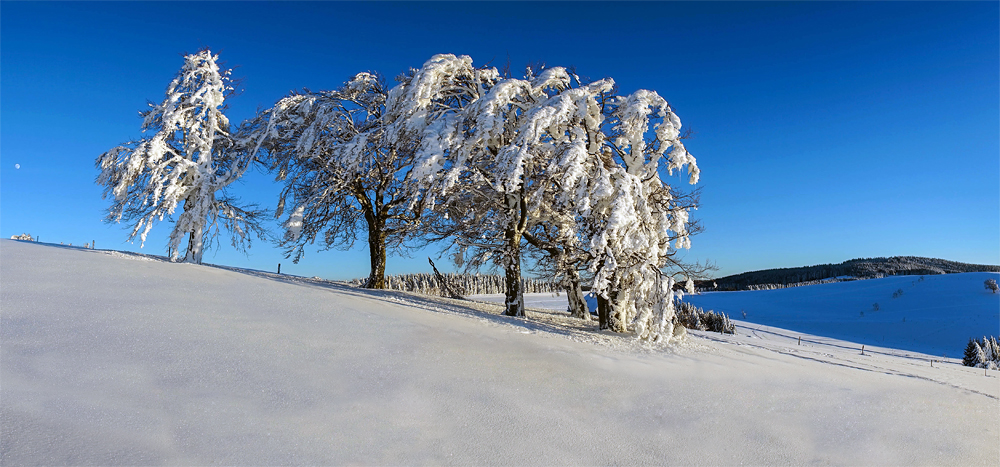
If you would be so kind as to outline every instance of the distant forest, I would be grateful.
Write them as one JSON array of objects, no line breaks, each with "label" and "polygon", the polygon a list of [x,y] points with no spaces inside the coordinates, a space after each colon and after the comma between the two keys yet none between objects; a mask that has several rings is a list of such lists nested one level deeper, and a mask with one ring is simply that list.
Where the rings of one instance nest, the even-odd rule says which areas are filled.
[{"label": "distant forest", "polygon": [[772,269],[742,273],[697,283],[698,289],[727,291],[773,289],[786,287],[844,280],[876,278],[895,275],[928,275],[973,272],[1000,272],[1000,266],[970,264],[932,258],[905,256],[854,259],[838,264],[828,264],[791,268]]},{"label": "distant forest", "polygon": [[[462,295],[479,294],[503,294],[505,290],[505,277],[500,275],[461,274],[443,274],[451,288],[457,293]],[[432,295],[448,296],[440,285],[436,275],[428,273],[418,273],[390,276],[385,276],[385,288],[391,290],[399,290]],[[563,288],[556,282],[525,278],[521,280],[524,293],[560,292]],[[361,278],[349,282],[360,287],[367,279]]]}]

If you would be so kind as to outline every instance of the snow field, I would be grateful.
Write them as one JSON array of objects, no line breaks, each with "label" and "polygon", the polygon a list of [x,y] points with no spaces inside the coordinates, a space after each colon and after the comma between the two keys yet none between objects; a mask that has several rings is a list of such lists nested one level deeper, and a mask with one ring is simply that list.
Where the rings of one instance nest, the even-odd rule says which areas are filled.
[{"label": "snow field", "polygon": [[92,250],[76,250],[0,240],[0,354],[1,464],[40,464],[270,464],[554,464],[703,465],[766,464],[989,465],[997,460],[998,379],[954,365],[931,368],[890,356],[853,357],[823,349],[795,355],[782,340],[694,333],[686,345],[648,349],[630,338],[592,331],[589,325],[568,323],[560,311],[529,310],[530,320],[502,318],[500,306],[389,292],[371,292],[322,281],[159,261],[133,261]]},{"label": "snow field", "polygon": [[[706,292],[699,295],[686,295],[684,300],[704,309],[726,312],[732,318],[775,327],[850,341],[871,346],[875,345],[944,357],[960,359],[970,337],[1000,336],[1000,296],[985,289],[983,282],[989,278],[1000,278],[1000,274],[983,272],[924,276],[895,276],[878,279],[822,284],[774,290],[733,292]],[[898,290],[903,292],[893,299]]]}]

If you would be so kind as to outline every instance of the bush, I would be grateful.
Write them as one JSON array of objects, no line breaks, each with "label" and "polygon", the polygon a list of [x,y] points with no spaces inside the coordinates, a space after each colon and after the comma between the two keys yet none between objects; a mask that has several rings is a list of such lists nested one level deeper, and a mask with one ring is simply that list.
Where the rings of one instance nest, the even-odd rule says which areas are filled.
[{"label": "bush", "polygon": [[985,288],[989,290],[993,293],[996,293],[1000,287],[998,287],[996,280],[992,279],[987,279],[984,283]]},{"label": "bush", "polygon": [[716,332],[727,334],[735,334],[735,326],[729,318],[727,314],[721,312],[707,311],[685,302],[679,301],[676,304],[676,322],[688,329]]}]

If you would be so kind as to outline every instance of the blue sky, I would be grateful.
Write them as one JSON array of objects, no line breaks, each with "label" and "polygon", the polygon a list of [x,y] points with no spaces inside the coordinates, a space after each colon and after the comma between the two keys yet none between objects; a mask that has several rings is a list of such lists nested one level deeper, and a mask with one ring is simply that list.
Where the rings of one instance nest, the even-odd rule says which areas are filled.
[{"label": "blue sky", "polygon": [[[0,236],[26,232],[50,241],[163,254],[171,225],[157,224],[144,248],[128,243],[126,227],[101,222],[108,203],[95,183],[94,159],[107,149],[140,135],[138,112],[148,100],[161,101],[165,87],[182,64],[182,55],[210,46],[243,80],[243,93],[230,101],[229,119],[240,122],[297,88],[332,89],[359,71],[377,71],[390,78],[438,53],[468,54],[479,64],[522,66],[532,62],[574,67],[583,77],[613,77],[625,93],[646,87],[663,95],[696,136],[686,144],[701,166],[702,208],[695,214],[707,230],[695,238],[686,259],[715,261],[719,276],[751,270],[838,262],[859,257],[914,255],[977,263],[1000,264],[1000,5],[996,2],[740,3],[260,3],[37,3],[3,2],[0,6]],[[283,272],[336,279],[367,276],[368,258],[363,240],[351,251],[313,249],[295,266],[270,244],[256,243],[246,256],[223,244],[205,256],[207,262],[271,270],[281,261]],[[236,195],[273,208],[280,187],[267,174],[254,173],[233,190]],[[389,257],[388,273],[425,272],[430,249],[407,258]]]}]

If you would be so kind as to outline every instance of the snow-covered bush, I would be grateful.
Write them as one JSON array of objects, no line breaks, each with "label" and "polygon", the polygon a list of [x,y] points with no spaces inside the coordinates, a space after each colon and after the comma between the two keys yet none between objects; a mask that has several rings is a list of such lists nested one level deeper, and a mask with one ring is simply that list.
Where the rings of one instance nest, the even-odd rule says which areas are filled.
[{"label": "snow-covered bush", "polygon": [[963,358],[963,365],[980,368],[1000,369],[1000,348],[995,337],[984,337],[980,340],[976,339],[970,339],[965,350]]},{"label": "snow-covered bush", "polygon": [[1000,287],[998,287],[996,280],[992,279],[987,279],[984,283],[985,288],[989,290],[993,293],[996,293]]},{"label": "snow-covered bush", "polygon": [[724,312],[706,311],[689,303],[678,300],[676,304],[676,322],[686,328],[690,329],[715,332],[729,334],[735,334],[735,325]]},{"label": "snow-covered bush", "polygon": [[173,261],[179,260],[179,245],[186,239],[188,243],[184,261],[200,264],[205,246],[218,236],[221,226],[232,232],[232,246],[239,248],[249,245],[251,233],[263,239],[264,232],[259,223],[263,212],[254,205],[238,207],[235,199],[226,195],[225,188],[243,175],[251,161],[249,157],[234,150],[228,120],[223,113],[225,98],[234,91],[229,71],[221,72],[217,63],[218,56],[204,50],[185,57],[185,64],[167,88],[165,100],[143,112],[142,132],[152,132],[151,136],[116,147],[100,156],[95,163],[101,172],[96,181],[104,187],[103,197],[114,199],[106,218],[108,222],[134,222],[129,239],[139,236],[143,245],[154,223],[172,216],[180,205],[182,212],[175,221],[168,247]]},{"label": "snow-covered bush", "polygon": [[23,233],[19,235],[14,235],[10,238],[13,240],[34,241],[31,235],[24,233]]}]

